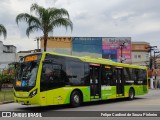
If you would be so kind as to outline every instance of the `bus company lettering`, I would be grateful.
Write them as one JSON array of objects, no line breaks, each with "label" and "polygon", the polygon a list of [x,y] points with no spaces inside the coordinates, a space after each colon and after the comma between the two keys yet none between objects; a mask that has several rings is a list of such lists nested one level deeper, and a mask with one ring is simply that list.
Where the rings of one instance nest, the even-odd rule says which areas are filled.
[{"label": "bus company lettering", "polygon": [[42,114],[40,113],[19,113],[13,112],[11,117],[42,117]]},{"label": "bus company lettering", "polygon": [[111,90],[113,88],[110,86],[102,86],[102,88],[100,89],[105,90]]}]

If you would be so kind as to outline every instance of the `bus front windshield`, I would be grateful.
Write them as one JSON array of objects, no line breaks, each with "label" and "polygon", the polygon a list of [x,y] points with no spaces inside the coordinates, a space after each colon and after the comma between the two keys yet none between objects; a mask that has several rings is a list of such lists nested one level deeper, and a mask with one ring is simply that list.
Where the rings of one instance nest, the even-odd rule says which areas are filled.
[{"label": "bus front windshield", "polygon": [[38,68],[38,62],[36,61],[30,61],[32,62],[28,62],[20,63],[20,64],[17,71],[16,80],[15,87],[22,87],[20,88],[27,87],[34,87],[36,83],[37,72]]}]

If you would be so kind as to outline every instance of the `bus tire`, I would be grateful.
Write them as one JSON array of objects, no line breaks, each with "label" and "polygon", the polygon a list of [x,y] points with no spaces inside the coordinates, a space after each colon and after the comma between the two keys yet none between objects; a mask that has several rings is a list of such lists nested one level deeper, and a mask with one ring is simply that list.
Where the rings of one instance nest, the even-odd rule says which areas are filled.
[{"label": "bus tire", "polygon": [[133,100],[135,96],[135,92],[133,88],[130,88],[129,93],[129,100]]},{"label": "bus tire", "polygon": [[71,95],[70,102],[70,103],[72,107],[76,107],[80,106],[81,102],[81,96],[80,92],[76,91],[73,91]]}]

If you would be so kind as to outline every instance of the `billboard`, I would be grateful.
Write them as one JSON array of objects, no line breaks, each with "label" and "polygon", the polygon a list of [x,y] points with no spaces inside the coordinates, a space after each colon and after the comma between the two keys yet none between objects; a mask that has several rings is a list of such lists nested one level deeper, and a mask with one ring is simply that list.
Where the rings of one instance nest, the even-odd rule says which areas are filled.
[{"label": "billboard", "polygon": [[73,37],[72,40],[72,55],[81,56],[85,56],[98,57],[102,57],[102,38],[100,37]]},{"label": "billboard", "polygon": [[110,59],[114,61],[119,62],[122,60],[124,64],[125,63],[131,63],[131,37],[106,37],[102,38],[102,57],[108,59]]}]

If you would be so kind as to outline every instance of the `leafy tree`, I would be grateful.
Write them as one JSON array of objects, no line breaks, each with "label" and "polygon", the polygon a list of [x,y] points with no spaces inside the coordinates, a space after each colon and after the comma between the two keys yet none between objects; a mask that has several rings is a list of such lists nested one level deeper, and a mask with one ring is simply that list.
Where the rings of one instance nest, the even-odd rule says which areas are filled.
[{"label": "leafy tree", "polygon": [[30,33],[34,32],[35,31],[41,30],[43,32],[44,44],[44,51],[46,51],[46,50],[48,35],[49,32],[53,32],[54,29],[58,27],[65,27],[67,31],[67,28],[70,27],[72,31],[73,27],[73,25],[71,20],[70,20],[68,11],[62,8],[60,9],[52,7],[53,8],[47,8],[47,9],[35,3],[36,4],[32,4],[30,8],[30,12],[35,12],[35,16],[31,14],[26,13],[22,13],[18,15],[17,15],[16,19],[17,25],[20,21],[24,21],[28,24],[28,28],[26,30],[26,34],[29,38]]},{"label": "leafy tree", "polygon": [[15,70],[11,70],[9,69],[4,72],[0,73],[0,90],[1,92],[2,85],[6,83],[7,84],[13,84],[13,82],[15,79]]},{"label": "leafy tree", "polygon": [[3,35],[5,39],[7,36],[7,31],[5,27],[1,24],[0,25],[0,36]]},{"label": "leafy tree", "polygon": [[0,74],[0,92],[3,84],[4,83],[7,81],[7,74]]}]

